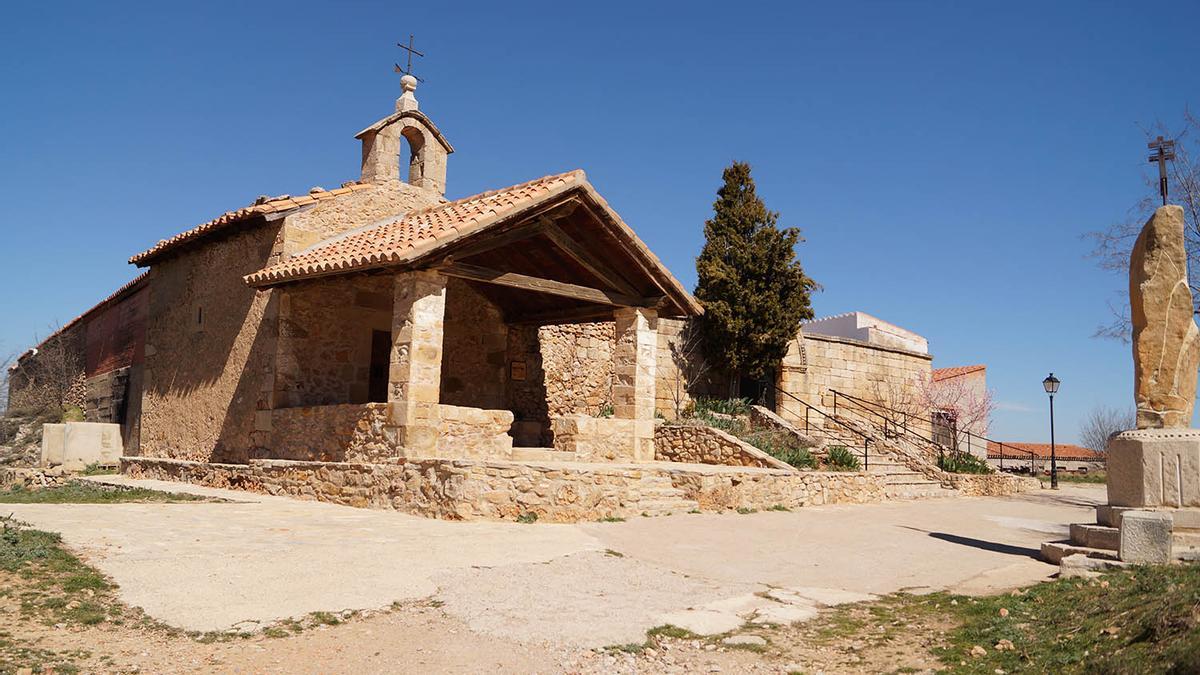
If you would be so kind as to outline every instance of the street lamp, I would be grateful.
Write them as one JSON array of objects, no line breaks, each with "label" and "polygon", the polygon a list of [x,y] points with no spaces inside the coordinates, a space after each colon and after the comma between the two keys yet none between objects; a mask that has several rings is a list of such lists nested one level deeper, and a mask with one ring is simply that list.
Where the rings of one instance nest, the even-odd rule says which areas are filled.
[{"label": "street lamp", "polygon": [[1051,489],[1058,489],[1058,482],[1056,460],[1056,452],[1054,434],[1054,409],[1053,404],[1054,396],[1058,391],[1061,381],[1054,377],[1052,372],[1048,377],[1043,380],[1043,385],[1046,392],[1049,396],[1051,452]]}]

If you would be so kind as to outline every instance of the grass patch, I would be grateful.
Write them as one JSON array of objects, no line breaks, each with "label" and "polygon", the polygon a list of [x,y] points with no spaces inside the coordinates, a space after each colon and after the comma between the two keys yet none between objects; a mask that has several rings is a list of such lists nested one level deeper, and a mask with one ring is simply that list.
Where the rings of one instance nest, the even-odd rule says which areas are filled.
[{"label": "grass patch", "polygon": [[516,522],[524,524],[532,524],[537,522],[538,518],[538,514],[531,512],[526,512],[521,514],[516,518]]},{"label": "grass patch", "polygon": [[[1107,481],[1107,473],[1103,471],[1091,472],[1085,474],[1073,473],[1059,472],[1058,479],[1060,483],[1093,484],[1105,484]],[[1038,478],[1046,484],[1050,484],[1050,476],[1046,475],[1039,475]]]},{"label": "grass patch", "polygon": [[140,502],[181,502],[208,501],[208,498],[195,495],[179,493],[171,493],[141,488],[129,488],[118,486],[108,486],[86,481],[72,481],[62,486],[38,489],[29,489],[23,486],[15,486],[6,491],[0,492],[0,503],[42,504],[57,503],[75,503],[98,504]]},{"label": "grass patch", "polygon": [[801,444],[800,440],[792,434],[777,430],[759,430],[744,435],[741,439],[777,459],[797,468],[803,468],[815,469],[818,465],[818,461],[807,446]]},{"label": "grass patch", "polygon": [[84,476],[113,475],[118,474],[118,467],[114,465],[102,465],[98,463],[90,463],[80,473]]},{"label": "grass patch", "polygon": [[597,522],[606,523],[613,523],[626,522],[626,519],[622,517],[607,516],[599,519]]},{"label": "grass patch", "polygon": [[951,624],[929,649],[951,672],[977,674],[1032,672],[1077,674],[1156,673],[1200,673],[1200,564],[1133,568],[1111,572],[1095,580],[1063,579],[1044,583],[1010,594],[977,598],[941,593],[917,596],[902,593],[890,595],[873,602],[842,606],[824,614],[811,639],[828,646],[852,641],[885,644],[898,637],[899,631],[934,630],[928,626]]},{"label": "grass patch", "polygon": [[0,577],[11,574],[11,580],[2,584],[5,593],[19,601],[21,619],[41,621],[48,624],[94,625],[110,620],[119,620],[123,613],[123,608],[113,595],[115,588],[105,577],[63,548],[60,535],[31,528],[9,517],[0,517]]},{"label": "grass patch", "polygon": [[740,514],[745,515],[755,513],[757,512],[757,509],[750,508],[746,507],[739,507],[735,510]]},{"label": "grass patch", "polygon": [[784,505],[780,504],[776,504],[771,506],[766,510],[770,511],[785,512],[789,512],[792,510]]}]

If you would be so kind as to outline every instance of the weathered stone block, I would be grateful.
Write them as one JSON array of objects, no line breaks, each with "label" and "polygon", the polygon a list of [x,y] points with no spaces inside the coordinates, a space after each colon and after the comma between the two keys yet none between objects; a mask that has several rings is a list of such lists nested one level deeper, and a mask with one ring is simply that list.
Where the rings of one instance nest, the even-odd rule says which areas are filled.
[{"label": "weathered stone block", "polygon": [[1166,564],[1172,560],[1172,519],[1170,513],[1158,511],[1130,511],[1123,513],[1120,530],[1120,543],[1119,556],[1122,561],[1140,564]]},{"label": "weathered stone block", "polygon": [[1108,476],[1108,504],[1114,506],[1142,507],[1155,506],[1186,507],[1200,506],[1200,430],[1186,429],[1141,429],[1122,432],[1110,440],[1107,450]]}]

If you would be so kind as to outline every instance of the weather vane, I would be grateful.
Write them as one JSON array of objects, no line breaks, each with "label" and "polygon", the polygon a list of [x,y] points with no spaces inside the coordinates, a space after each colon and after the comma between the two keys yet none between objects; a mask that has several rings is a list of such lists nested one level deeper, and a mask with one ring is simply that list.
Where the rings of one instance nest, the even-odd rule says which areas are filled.
[{"label": "weather vane", "polygon": [[1175,153],[1173,149],[1175,144],[1175,140],[1165,140],[1160,134],[1155,141],[1148,143],[1148,148],[1156,152],[1150,155],[1149,162],[1158,164],[1159,172],[1159,186],[1163,205],[1167,205],[1168,191],[1168,181],[1166,167],[1166,162],[1175,159]]},{"label": "weather vane", "polygon": [[414,37],[411,33],[408,45],[397,43],[398,47],[407,50],[407,62],[406,67],[402,68],[399,64],[395,64],[394,68],[395,72],[414,77],[421,82],[425,81],[412,73],[412,60],[413,56],[423,57],[425,55],[418,51],[413,47],[414,41]]}]

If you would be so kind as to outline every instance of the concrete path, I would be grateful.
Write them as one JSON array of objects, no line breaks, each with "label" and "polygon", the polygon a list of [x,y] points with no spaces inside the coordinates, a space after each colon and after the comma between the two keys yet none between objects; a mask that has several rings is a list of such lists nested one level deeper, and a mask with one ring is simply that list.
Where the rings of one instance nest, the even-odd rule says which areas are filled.
[{"label": "concrete path", "polygon": [[[667,622],[719,627],[776,611],[803,619],[815,607],[867,593],[950,588],[964,592],[1001,590],[1043,579],[1058,569],[1034,559],[1040,541],[1065,535],[1068,523],[1090,519],[1092,506],[1104,500],[1104,488],[1069,488],[1009,498],[962,498],[854,506],[811,507],[788,513],[702,514],[576,525],[445,522],[398,514],[169,483],[108,477],[109,481],[223,497],[233,503],[78,505],[4,505],[19,519],[63,534],[67,543],[119,583],[124,600],[169,623],[190,629],[211,630],[327,610],[382,607],[399,600],[434,596],[474,631],[526,641],[588,646],[640,641],[648,628]],[[777,588],[771,604],[754,594]]]}]

